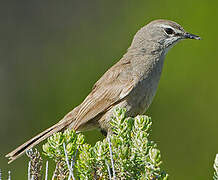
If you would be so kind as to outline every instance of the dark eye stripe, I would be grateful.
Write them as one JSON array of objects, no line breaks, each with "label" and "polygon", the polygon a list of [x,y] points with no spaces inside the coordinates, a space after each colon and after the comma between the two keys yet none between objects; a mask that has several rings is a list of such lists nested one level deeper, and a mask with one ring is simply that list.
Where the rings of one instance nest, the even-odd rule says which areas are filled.
[{"label": "dark eye stripe", "polygon": [[174,30],[170,28],[165,28],[165,32],[169,35],[174,34]]}]

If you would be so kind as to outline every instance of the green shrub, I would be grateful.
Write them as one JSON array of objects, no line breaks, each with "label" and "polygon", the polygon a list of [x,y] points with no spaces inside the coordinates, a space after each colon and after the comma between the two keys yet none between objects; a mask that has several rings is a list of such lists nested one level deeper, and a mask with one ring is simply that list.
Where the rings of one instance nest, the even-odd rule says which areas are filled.
[{"label": "green shrub", "polygon": [[160,180],[164,180],[168,179],[168,175],[162,170],[160,166],[162,162],[160,152],[157,148],[156,144],[148,138],[151,128],[152,123],[150,117],[143,115],[139,115],[133,118],[125,116],[125,109],[115,109],[114,115],[111,120],[112,132],[113,132],[102,141],[97,142],[93,147],[85,142],[85,136],[72,130],[67,130],[63,133],[59,132],[50,137],[43,147],[44,154],[56,162],[56,168],[53,177],[55,179],[69,179],[67,178],[72,175],[72,179],[130,179],[153,180],[157,179]]}]

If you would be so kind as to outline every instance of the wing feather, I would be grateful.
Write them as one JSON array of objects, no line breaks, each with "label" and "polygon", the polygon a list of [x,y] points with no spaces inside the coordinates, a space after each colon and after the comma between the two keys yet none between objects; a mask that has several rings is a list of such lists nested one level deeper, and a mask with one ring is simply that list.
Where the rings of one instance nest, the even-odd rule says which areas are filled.
[{"label": "wing feather", "polygon": [[[130,61],[126,60],[121,60],[109,69],[95,84],[91,92],[86,98],[79,106],[79,110],[76,116],[73,129],[77,130],[81,125],[83,125],[95,117],[99,114],[103,112],[107,109],[114,104],[115,104],[127,96],[134,86],[134,79],[131,75],[131,65]],[[129,73],[128,75],[126,74]]]}]

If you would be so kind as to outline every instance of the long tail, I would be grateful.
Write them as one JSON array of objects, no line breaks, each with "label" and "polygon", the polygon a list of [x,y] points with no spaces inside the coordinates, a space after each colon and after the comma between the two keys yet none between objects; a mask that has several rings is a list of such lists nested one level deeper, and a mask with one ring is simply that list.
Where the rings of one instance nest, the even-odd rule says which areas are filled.
[{"label": "long tail", "polygon": [[69,124],[69,121],[61,121],[51,127],[47,129],[31,139],[20,146],[5,156],[5,157],[9,158],[9,162],[7,163],[11,163],[12,162],[23,154],[27,150],[33,147],[50,136],[54,133],[61,131],[66,128]]}]

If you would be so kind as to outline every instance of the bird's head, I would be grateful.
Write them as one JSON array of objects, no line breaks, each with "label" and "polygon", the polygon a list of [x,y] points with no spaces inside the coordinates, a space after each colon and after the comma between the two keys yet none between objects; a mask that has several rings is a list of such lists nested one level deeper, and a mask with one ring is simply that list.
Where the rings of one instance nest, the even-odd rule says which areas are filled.
[{"label": "bird's head", "polygon": [[136,45],[139,46],[145,44],[148,46],[148,44],[153,42],[154,43],[161,45],[166,51],[176,44],[179,41],[183,39],[193,39],[200,40],[200,37],[196,35],[186,32],[183,27],[175,22],[169,20],[165,20],[159,19],[161,20],[155,20],[146,25],[137,32],[133,40],[133,41],[132,45]]}]

